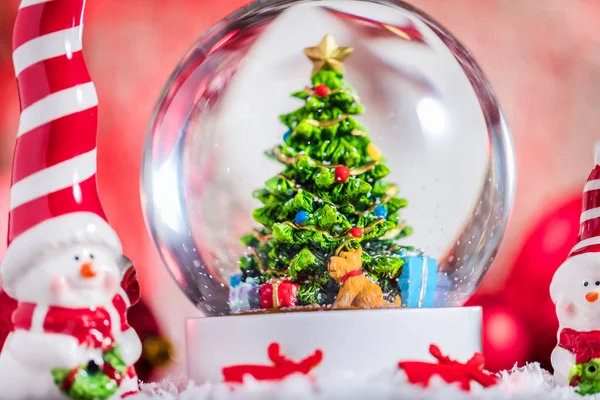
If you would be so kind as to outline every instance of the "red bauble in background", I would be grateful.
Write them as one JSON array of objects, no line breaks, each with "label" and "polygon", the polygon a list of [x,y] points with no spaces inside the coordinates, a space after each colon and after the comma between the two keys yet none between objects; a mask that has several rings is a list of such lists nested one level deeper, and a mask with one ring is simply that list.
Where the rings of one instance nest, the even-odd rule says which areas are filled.
[{"label": "red bauble in background", "polygon": [[541,221],[526,239],[507,280],[505,289],[506,305],[517,312],[519,316],[526,324],[532,336],[536,338],[535,343],[531,349],[528,360],[540,362],[544,368],[550,369],[550,355],[556,343],[558,326],[554,305],[551,300],[549,293],[549,287],[555,272],[568,256],[570,251],[577,242],[582,205],[582,196],[578,194],[560,204],[542,217]]},{"label": "red bauble in background", "polygon": [[501,304],[495,304],[494,302],[486,303],[484,299],[483,304],[484,309],[483,318],[483,352],[486,359],[485,368],[490,371],[498,371],[512,368],[515,364],[522,365],[526,362],[529,354],[529,350],[533,344],[532,338],[525,324],[519,317],[515,311]]},{"label": "red bauble in background", "polygon": [[556,343],[558,325],[554,305],[550,299],[549,288],[554,273],[566,259],[570,251],[577,241],[582,204],[582,198],[579,194],[558,203],[536,221],[526,238],[500,294],[493,297],[481,297],[476,294],[467,305],[482,305],[484,314],[484,354],[486,358],[486,368],[493,371],[511,368],[517,362],[521,365],[525,362],[539,362],[543,368],[551,370],[550,355]]}]

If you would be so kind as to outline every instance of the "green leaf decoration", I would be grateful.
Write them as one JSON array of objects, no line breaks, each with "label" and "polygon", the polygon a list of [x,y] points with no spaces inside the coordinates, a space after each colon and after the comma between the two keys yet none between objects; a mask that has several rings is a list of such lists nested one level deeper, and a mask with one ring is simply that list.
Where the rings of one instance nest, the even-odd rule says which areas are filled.
[{"label": "green leaf decoration", "polygon": [[304,100],[308,99],[310,95],[305,90],[301,90],[303,91],[294,92],[291,96],[299,99]]},{"label": "green leaf decoration", "polygon": [[259,243],[259,241],[253,233],[252,233],[245,235],[240,238],[240,242],[247,247],[257,247]]},{"label": "green leaf decoration", "polygon": [[343,214],[338,212],[335,208],[327,204],[319,208],[315,213],[315,218],[317,226],[321,229],[330,232],[332,232],[336,235],[351,228],[351,224],[347,221]]},{"label": "green leaf decoration", "polygon": [[263,225],[268,227],[272,226],[275,222],[274,216],[276,215],[281,208],[278,204],[274,204],[253,210],[253,217],[255,221]]},{"label": "green leaf decoration", "polygon": [[293,199],[293,207],[292,212],[296,213],[299,211],[303,210],[309,213],[313,211],[313,196],[308,193],[303,191],[299,191]]},{"label": "green leaf decoration", "polygon": [[[93,369],[89,364],[85,364],[78,367],[71,384],[65,388],[65,381],[72,373],[72,369],[55,369],[51,371],[52,377],[55,383],[68,398],[75,400],[104,400],[109,398],[117,392],[119,385],[117,381],[104,373],[103,369],[99,366],[95,365]],[[118,346],[115,346],[103,354],[103,363],[111,366],[119,375],[124,376],[127,366],[122,359]]]},{"label": "green leaf decoration", "polygon": [[291,261],[289,271],[289,275],[292,280],[297,281],[303,272],[307,271],[317,260],[315,256],[311,252],[308,248],[304,247],[300,252],[295,258]]},{"label": "green leaf decoration", "polygon": [[302,284],[299,288],[297,298],[298,296],[298,304],[302,305],[321,304],[323,296],[323,288],[316,282],[312,282],[310,283]]},{"label": "green leaf decoration", "polygon": [[389,214],[394,213],[400,209],[408,206],[408,201],[404,199],[397,198],[393,198],[387,203],[387,207]]},{"label": "green leaf decoration", "polygon": [[335,174],[329,170],[324,168],[319,168],[318,172],[315,175],[314,180],[317,187],[321,189],[328,188],[332,186],[335,182]]},{"label": "green leaf decoration", "polygon": [[390,171],[391,172],[387,166],[383,164],[379,164],[375,166],[375,168],[371,171],[370,176],[371,174],[370,179],[377,180],[381,179],[389,175]]},{"label": "green leaf decoration", "polygon": [[576,392],[581,395],[591,395],[600,393],[600,358],[594,358],[585,363],[575,363],[571,369],[568,376],[568,380],[570,384],[576,385]]},{"label": "green leaf decoration", "polygon": [[396,256],[377,256],[372,258],[370,262],[365,265],[368,270],[379,278],[396,279],[399,277],[402,267],[404,263],[402,259],[401,259]]},{"label": "green leaf decoration", "polygon": [[285,224],[279,223],[273,225],[273,238],[284,243],[290,243],[290,244],[294,242],[294,233],[291,227]]}]

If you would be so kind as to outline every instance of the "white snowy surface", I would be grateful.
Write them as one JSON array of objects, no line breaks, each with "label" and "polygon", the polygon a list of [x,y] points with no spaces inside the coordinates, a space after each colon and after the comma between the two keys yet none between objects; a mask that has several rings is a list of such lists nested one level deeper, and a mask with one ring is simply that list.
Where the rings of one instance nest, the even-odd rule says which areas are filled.
[{"label": "white snowy surface", "polygon": [[[331,400],[335,399],[354,400],[372,399],[391,400],[417,399],[421,400],[438,399],[448,400],[467,399],[539,399],[549,400],[560,399],[582,399],[572,388],[555,386],[551,375],[536,363],[501,373],[501,382],[496,386],[486,389],[473,383],[471,392],[461,391],[458,387],[446,384],[442,381],[434,378],[429,388],[424,388],[408,384],[402,371],[391,371],[370,376],[342,375],[311,379],[304,376],[292,376],[281,382],[271,383],[249,380],[243,385],[233,386],[222,384],[207,384],[198,386],[180,381],[167,381],[142,385],[142,394],[131,399],[232,400],[269,400],[273,399],[306,400]],[[590,396],[586,399],[600,399],[600,396]]]}]

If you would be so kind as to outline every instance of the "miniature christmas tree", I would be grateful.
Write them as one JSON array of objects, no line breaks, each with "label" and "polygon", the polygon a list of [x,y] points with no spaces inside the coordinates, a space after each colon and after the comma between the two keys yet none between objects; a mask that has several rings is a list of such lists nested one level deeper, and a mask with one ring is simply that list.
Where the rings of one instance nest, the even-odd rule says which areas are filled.
[{"label": "miniature christmas tree", "polygon": [[254,192],[254,197],[264,204],[253,212],[254,219],[263,226],[243,237],[242,241],[250,250],[240,261],[243,282],[251,278],[260,283],[276,280],[286,280],[298,284],[297,305],[326,305],[334,303],[340,285],[329,275],[328,268],[330,257],[354,249],[362,249],[362,271],[382,288],[386,300],[393,301],[399,294],[397,282],[404,261],[398,256],[403,248],[396,241],[409,235],[412,230],[400,219],[399,210],[407,206],[407,200],[398,197],[398,187],[384,180],[390,171],[384,163],[379,150],[371,141],[365,128],[352,117],[363,112],[355,92],[344,80],[343,61],[353,50],[349,48],[336,46],[334,39],[328,34],[317,47],[305,49],[305,53],[314,64],[311,86],[291,95],[304,101],[304,105],[295,111],[279,117],[289,130],[284,136],[283,142],[267,152],[268,156],[284,165],[283,171],[267,181],[264,188]]}]

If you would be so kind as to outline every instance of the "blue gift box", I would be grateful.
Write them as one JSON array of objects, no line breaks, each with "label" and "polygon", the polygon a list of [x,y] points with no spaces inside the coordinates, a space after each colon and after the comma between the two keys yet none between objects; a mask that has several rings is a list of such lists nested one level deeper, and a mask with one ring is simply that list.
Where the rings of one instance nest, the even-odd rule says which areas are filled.
[{"label": "blue gift box", "polygon": [[229,305],[231,312],[236,312],[257,309],[261,308],[260,295],[260,285],[253,278],[248,278],[243,283],[241,274],[236,274],[230,277]]},{"label": "blue gift box", "polygon": [[400,256],[404,261],[398,283],[401,293],[402,305],[406,307],[417,308],[428,308],[433,306],[435,296],[438,272],[436,260],[427,256],[419,254],[420,255],[412,255]]}]

